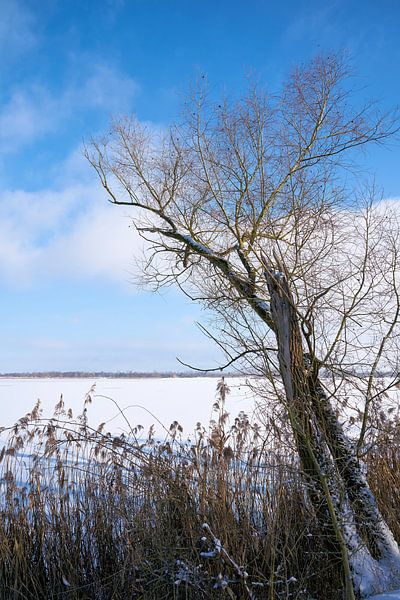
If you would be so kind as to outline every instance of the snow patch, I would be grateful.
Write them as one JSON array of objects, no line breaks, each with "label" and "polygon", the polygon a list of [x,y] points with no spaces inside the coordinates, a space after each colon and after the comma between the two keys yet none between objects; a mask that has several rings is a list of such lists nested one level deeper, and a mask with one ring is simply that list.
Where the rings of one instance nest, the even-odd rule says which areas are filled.
[{"label": "snow patch", "polygon": [[369,597],[369,600],[400,600],[400,588],[399,590],[395,590],[391,592],[385,592],[385,593]]}]

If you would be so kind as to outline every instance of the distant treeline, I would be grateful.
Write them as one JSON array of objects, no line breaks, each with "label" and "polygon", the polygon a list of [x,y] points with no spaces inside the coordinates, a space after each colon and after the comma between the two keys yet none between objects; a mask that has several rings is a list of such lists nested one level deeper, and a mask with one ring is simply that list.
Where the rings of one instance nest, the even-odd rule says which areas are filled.
[{"label": "distant treeline", "polygon": [[[145,379],[152,378],[179,378],[214,377],[221,377],[222,372],[220,371],[205,373],[200,371],[174,372],[170,371],[164,372],[137,372],[133,371],[125,372],[117,372],[97,371],[93,372],[71,371],[64,372],[58,371],[46,371],[44,372],[22,372],[0,373],[0,378],[124,378],[128,379],[133,378],[141,378]],[[240,376],[238,373],[224,373],[224,376],[235,377]]]},{"label": "distant treeline", "polygon": [[[78,378],[106,378],[141,379],[174,378],[189,378],[212,377],[219,378],[223,376],[231,378],[234,377],[259,377],[260,374],[253,373],[225,372],[220,370],[208,372],[194,370],[190,371],[177,372],[171,371],[159,372],[155,371],[151,372],[122,371],[118,372],[98,371],[89,372],[83,371],[54,371],[32,372],[18,372],[0,373],[0,378]],[[400,374],[384,371],[380,371],[375,374],[375,378],[390,377],[398,378],[400,383]],[[369,372],[359,372],[347,373],[348,376],[352,375],[356,377],[369,377]],[[322,372],[322,376],[326,376],[325,372]]]}]

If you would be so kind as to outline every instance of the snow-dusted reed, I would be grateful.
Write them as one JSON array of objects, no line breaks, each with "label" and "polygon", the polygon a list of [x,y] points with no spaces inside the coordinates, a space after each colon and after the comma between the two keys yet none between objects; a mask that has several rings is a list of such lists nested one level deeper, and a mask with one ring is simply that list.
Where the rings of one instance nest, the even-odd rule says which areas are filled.
[{"label": "snow-dusted reed", "polygon": [[[99,380],[93,388],[93,380],[2,380],[2,392],[9,425],[17,420],[16,425],[2,433],[10,437],[0,456],[0,597],[8,598],[11,593],[33,600],[39,597],[115,599],[133,598],[197,600],[232,597],[278,600],[342,599],[338,557],[331,555],[308,498],[306,481],[301,477],[284,414],[269,409],[261,423],[253,412],[258,401],[240,379],[229,379],[231,394],[214,378],[196,379],[128,380]],[[395,410],[386,419],[374,420],[378,428],[369,431],[366,459],[371,487],[396,539],[400,540],[398,489],[400,485],[400,421]],[[352,430],[357,431],[358,398],[354,394],[346,405],[353,415]],[[42,398],[42,414],[37,407],[27,415],[37,397]],[[396,395],[385,397],[386,402],[396,401]]]},{"label": "snow-dusted reed", "polygon": [[[11,431],[7,447],[1,452],[1,503],[0,538],[7,542],[0,546],[0,591],[21,590],[28,599],[40,597],[82,598],[83,590],[96,600],[131,597],[155,600],[161,598],[206,599],[230,592],[257,598],[254,589],[265,595],[276,559],[285,514],[294,515],[304,502],[300,480],[293,457],[283,449],[274,455],[264,453],[259,427],[241,412],[239,418],[229,423],[225,409],[227,389],[220,385],[218,396],[213,392],[213,421],[206,427],[197,426],[189,441],[185,441],[176,420],[162,442],[151,436],[144,442],[128,436],[110,436],[103,427],[91,428],[84,409],[76,419],[71,417],[68,407],[59,401],[51,421],[43,419],[38,409],[21,419]],[[302,556],[293,559],[292,547],[297,548],[305,523],[310,532],[314,524],[307,515],[292,522],[288,554],[284,550],[284,570],[272,584],[278,598],[299,586],[304,590],[304,573],[310,569]],[[299,573],[299,578],[285,576],[288,570]],[[217,538],[219,542],[217,554],[211,552]],[[311,550],[311,538],[305,538]]]}]

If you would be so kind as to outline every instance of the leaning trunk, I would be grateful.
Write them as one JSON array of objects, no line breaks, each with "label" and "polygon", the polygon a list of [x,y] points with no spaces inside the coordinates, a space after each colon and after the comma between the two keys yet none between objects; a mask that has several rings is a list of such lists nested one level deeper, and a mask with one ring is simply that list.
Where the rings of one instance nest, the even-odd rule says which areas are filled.
[{"label": "leaning trunk", "polygon": [[266,275],[271,301],[271,310],[278,347],[279,368],[285,390],[288,414],[293,431],[303,471],[310,484],[310,497],[320,521],[326,527],[329,522],[328,530],[331,548],[341,557],[347,598],[353,597],[351,577],[359,593],[379,591],[400,576],[400,559],[399,550],[390,531],[380,513],[357,458],[353,446],[347,437],[324,391],[315,368],[315,362],[304,356],[298,318],[286,277],[282,272],[276,273],[267,270]]},{"label": "leaning trunk", "polygon": [[333,559],[340,559],[342,568],[346,600],[355,599],[350,566],[348,548],[338,515],[340,493],[335,484],[335,470],[324,439],[319,429],[319,425],[315,418],[307,381],[300,329],[286,279],[282,273],[267,273],[267,281],[271,299],[271,311],[278,348],[279,367],[286,395],[286,406],[300,459],[303,472],[306,478],[310,497]]},{"label": "leaning trunk", "polygon": [[392,535],[377,506],[376,501],[370,489],[357,456],[353,445],[347,437],[323,389],[320,381],[317,376],[310,381],[310,385],[317,419],[324,434],[331,452],[344,483],[347,494],[354,516],[359,535],[366,545],[372,556],[377,560],[391,562],[400,572],[400,556],[398,547]]}]

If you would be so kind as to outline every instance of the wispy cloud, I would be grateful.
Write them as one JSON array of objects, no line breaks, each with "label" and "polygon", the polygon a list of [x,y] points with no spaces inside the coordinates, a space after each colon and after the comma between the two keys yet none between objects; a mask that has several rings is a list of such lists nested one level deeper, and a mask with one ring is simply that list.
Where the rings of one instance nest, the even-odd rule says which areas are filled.
[{"label": "wispy cloud", "polygon": [[14,91],[11,95],[8,100],[0,109],[0,151],[3,153],[13,152],[43,136],[55,129],[59,116],[56,99],[50,96],[48,92],[40,86],[35,85],[27,88],[21,88]]},{"label": "wispy cloud", "polygon": [[110,114],[131,111],[134,97],[139,91],[139,86],[133,79],[108,65],[100,64],[90,67],[85,76],[69,81],[67,85],[59,92],[52,91],[37,83],[26,84],[12,91],[7,99],[0,108],[0,152],[5,153],[14,152],[42,138],[50,132],[55,132],[73,120],[77,115],[87,111],[102,111]]},{"label": "wispy cloud", "polygon": [[114,112],[127,111],[131,108],[133,99],[140,90],[139,84],[134,80],[128,76],[104,64],[98,64],[93,67],[92,71],[84,81],[82,86],[77,83],[65,96],[65,100],[73,107],[75,106],[84,108],[88,108],[92,107]]},{"label": "wispy cloud", "polygon": [[[365,23],[359,13],[349,12],[347,0],[333,0],[328,3],[312,3],[305,7],[299,3],[287,27],[282,31],[282,41],[288,48],[297,45],[300,50],[300,56],[305,52],[311,54],[334,51],[343,52],[350,58],[357,55],[366,50],[370,55],[371,39],[375,47],[383,43],[385,39],[385,33],[380,23],[369,20]],[[294,56],[295,61],[298,61],[298,56]],[[373,53],[370,60],[374,60]]]},{"label": "wispy cloud", "polygon": [[36,267],[44,277],[57,278],[61,275],[70,279],[79,278],[91,278],[111,280],[129,284],[132,277],[130,273],[133,268],[132,259],[134,254],[140,252],[143,245],[141,239],[137,236],[126,211],[120,211],[106,202],[101,202],[100,194],[94,189],[87,189],[86,199],[92,195],[93,199],[88,208],[76,218],[70,230],[58,236],[42,249],[36,261]]},{"label": "wispy cloud", "polygon": [[60,180],[57,188],[29,192],[21,190],[3,190],[0,194],[0,282],[11,287],[30,286],[47,280],[90,278],[104,279],[122,282],[130,282],[132,267],[132,256],[142,250],[142,240],[137,236],[126,209],[119,209],[108,204],[101,192],[97,181],[88,177],[79,184],[73,174],[75,165],[79,170],[84,168],[75,152],[66,171],[59,165],[65,176],[64,186]]},{"label": "wispy cloud", "polygon": [[335,19],[335,14],[339,9],[341,4],[341,0],[335,0],[328,5],[322,4],[317,7],[315,6],[306,8],[301,6],[301,10],[294,14],[292,19],[283,33],[283,39],[286,43],[291,44],[299,41],[308,35],[316,35],[321,36],[325,39],[328,34]]},{"label": "wispy cloud", "polygon": [[0,53],[2,57],[3,67],[8,60],[13,59],[31,48],[37,43],[36,25],[34,16],[25,3],[18,0],[2,0],[1,5],[0,34]]}]

